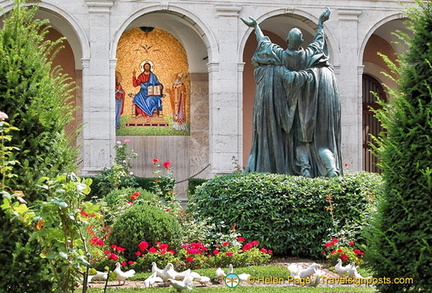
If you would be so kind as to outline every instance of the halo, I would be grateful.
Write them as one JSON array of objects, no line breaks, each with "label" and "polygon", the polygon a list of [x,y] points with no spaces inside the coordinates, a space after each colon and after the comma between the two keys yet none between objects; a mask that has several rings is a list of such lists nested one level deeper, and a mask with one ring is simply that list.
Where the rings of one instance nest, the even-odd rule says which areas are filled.
[{"label": "halo", "polygon": [[154,72],[155,72],[155,67],[153,62],[149,60],[145,60],[141,62],[139,66],[140,71],[143,72],[144,70],[143,71],[143,66],[145,63],[149,63],[151,66],[151,71]]}]

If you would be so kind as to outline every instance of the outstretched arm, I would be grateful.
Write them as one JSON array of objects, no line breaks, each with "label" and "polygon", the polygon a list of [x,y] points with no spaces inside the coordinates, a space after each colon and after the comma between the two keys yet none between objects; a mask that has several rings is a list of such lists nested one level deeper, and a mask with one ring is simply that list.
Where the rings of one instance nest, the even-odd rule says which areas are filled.
[{"label": "outstretched arm", "polygon": [[257,22],[254,18],[250,17],[250,21],[243,19],[245,18],[240,18],[247,26],[252,27],[254,28],[257,39],[258,42],[262,41],[265,37],[262,31]]},{"label": "outstretched arm", "polygon": [[324,45],[324,30],[323,26],[324,22],[328,20],[330,16],[331,12],[328,6],[320,16],[318,22],[317,30],[314,38],[313,43],[317,43],[321,49]]}]

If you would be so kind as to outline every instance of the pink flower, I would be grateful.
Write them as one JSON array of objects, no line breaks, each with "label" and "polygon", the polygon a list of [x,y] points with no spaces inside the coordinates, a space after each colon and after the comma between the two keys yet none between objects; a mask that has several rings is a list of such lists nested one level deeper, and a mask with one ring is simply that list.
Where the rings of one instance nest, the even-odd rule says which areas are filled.
[{"label": "pink flower", "polygon": [[243,237],[239,237],[236,239],[240,242],[244,242],[245,240],[245,238]]},{"label": "pink flower", "polygon": [[350,241],[349,240],[348,245],[353,246],[355,245],[355,242],[354,241]]},{"label": "pink flower", "polygon": [[135,252],[136,257],[137,256],[140,256],[142,254],[140,253],[142,252],[139,251]]},{"label": "pink flower", "polygon": [[163,166],[167,169],[169,169],[171,164],[171,162],[167,161],[166,160],[163,164]]},{"label": "pink flower", "polygon": [[262,248],[259,250],[263,253],[267,253],[268,252],[267,249],[263,248]]},{"label": "pink flower", "polygon": [[274,252],[271,250],[267,250],[267,254],[268,253],[270,254]]},{"label": "pink flower", "polygon": [[214,249],[213,254],[217,255],[221,252],[219,250],[215,250]]},{"label": "pink flower", "polygon": [[126,144],[131,142],[131,140],[129,139],[125,139],[124,142]]},{"label": "pink flower", "polygon": [[232,252],[228,252],[225,254],[229,257],[232,257],[233,253]]},{"label": "pink flower", "polygon": [[259,244],[260,243],[256,240],[255,240],[250,243],[254,246],[258,246]]},{"label": "pink flower", "polygon": [[153,247],[151,247],[148,251],[151,253],[156,253],[157,251],[157,249]]},{"label": "pink flower", "polygon": [[186,260],[187,262],[191,262],[195,259],[192,257],[187,257]]},{"label": "pink flower", "polygon": [[7,114],[1,111],[0,112],[0,120],[2,120],[2,121],[9,118]]},{"label": "pink flower", "polygon": [[143,251],[147,249],[149,245],[148,242],[144,241],[143,241],[139,243],[138,246],[141,252],[142,251]]},{"label": "pink flower", "polygon": [[337,243],[340,241],[336,238],[333,238],[332,241],[333,243]]},{"label": "pink flower", "polygon": [[159,249],[163,250],[167,250],[169,246],[168,244],[163,243],[159,245]]}]

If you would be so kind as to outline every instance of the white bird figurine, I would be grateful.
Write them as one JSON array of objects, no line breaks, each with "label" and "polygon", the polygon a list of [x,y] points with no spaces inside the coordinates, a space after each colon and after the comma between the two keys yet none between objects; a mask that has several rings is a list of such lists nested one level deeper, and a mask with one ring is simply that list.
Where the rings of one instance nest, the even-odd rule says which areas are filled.
[{"label": "white bird figurine", "polygon": [[295,278],[306,278],[311,276],[314,274],[314,270],[317,269],[321,268],[322,267],[318,264],[314,263],[309,266],[309,267],[305,269],[301,266],[296,264],[290,264],[288,267],[289,272],[290,270],[290,275]]},{"label": "white bird figurine", "polygon": [[170,278],[168,280],[175,289],[179,292],[183,290],[192,290],[192,288],[190,285],[193,281],[193,279],[190,273],[185,275],[183,280],[181,281]]},{"label": "white bird figurine", "polygon": [[325,272],[319,269],[315,268],[314,270],[315,278],[311,280],[311,281],[308,285],[308,286],[317,287],[320,283],[321,278],[324,277],[325,277]]},{"label": "white bird figurine", "polygon": [[152,268],[151,270],[154,274],[155,272],[158,277],[162,277],[162,271],[164,271],[156,266],[158,265],[154,262],[152,262]]},{"label": "white bird figurine", "polygon": [[353,264],[352,263],[348,265],[344,266],[342,264],[342,260],[339,258],[335,267],[335,269],[336,273],[342,276],[346,275],[353,268]]},{"label": "white bird figurine", "polygon": [[191,270],[189,269],[186,270],[181,272],[176,272],[174,269],[175,274],[173,275],[175,275],[175,279],[178,280],[183,280],[186,275],[190,275],[191,274]]},{"label": "white bird figurine", "polygon": [[102,278],[107,279],[108,273],[109,272],[104,272],[96,271],[96,274],[92,275],[88,275],[88,283],[92,282],[93,279],[100,279]]},{"label": "white bird figurine", "polygon": [[172,263],[168,263],[164,269],[162,270],[161,275],[162,273],[161,277],[165,283],[168,282],[168,279],[175,279],[176,273],[175,271]]},{"label": "white bird figurine", "polygon": [[116,268],[114,271],[117,275],[116,274],[116,279],[119,283],[119,285],[122,280],[123,282],[122,286],[123,285],[125,284],[127,278],[133,277],[135,274],[135,270],[132,269],[124,272],[121,269],[121,265],[118,261],[116,264]]},{"label": "white bird figurine", "polygon": [[163,281],[161,277],[158,277],[156,272],[153,272],[148,278],[144,280],[144,287],[149,288],[149,287],[153,287],[155,283],[162,283]]},{"label": "white bird figurine", "polygon": [[216,276],[219,280],[223,280],[226,276],[226,273],[219,267],[216,271],[215,274],[216,272]]},{"label": "white bird figurine", "polygon": [[229,264],[229,269],[227,274],[231,274],[234,273],[234,269],[232,264]]},{"label": "white bird figurine", "polygon": [[179,292],[181,292],[183,290],[192,290],[192,287],[191,287],[187,284],[184,283],[184,281],[175,280],[170,278],[169,277],[168,282],[170,282],[173,287],[174,288]]},{"label": "white bird figurine", "polygon": [[201,284],[203,286],[208,286],[211,282],[211,281],[210,277],[198,275],[197,277],[194,277],[194,281],[195,280]]}]

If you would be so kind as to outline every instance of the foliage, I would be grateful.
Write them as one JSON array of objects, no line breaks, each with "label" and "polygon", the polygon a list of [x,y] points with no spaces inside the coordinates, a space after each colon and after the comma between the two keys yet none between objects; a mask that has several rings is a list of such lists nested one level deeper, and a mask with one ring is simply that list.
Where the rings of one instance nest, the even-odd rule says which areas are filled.
[{"label": "foliage", "polygon": [[432,262],[432,241],[430,207],[432,192],[432,138],[431,134],[432,124],[432,67],[430,61],[432,57],[432,1],[416,1],[417,8],[408,9],[407,14],[409,19],[408,26],[412,32],[412,36],[402,35],[402,40],[407,42],[409,49],[399,60],[401,66],[399,71],[398,90],[391,92],[393,100],[376,114],[386,130],[386,134],[377,138],[378,144],[376,151],[380,159],[384,182],[384,197],[381,201],[371,227],[366,235],[370,242],[366,256],[375,277],[403,278],[408,276],[416,281],[412,284],[387,284],[377,285],[380,292],[430,292],[432,273],[429,266]]},{"label": "foliage", "polygon": [[362,250],[356,247],[356,243],[353,240],[347,241],[344,239],[333,238],[331,241],[324,243],[324,248],[323,253],[329,261],[332,266],[335,266],[339,257],[342,261],[342,265],[347,265],[353,263],[357,266],[362,263],[362,256],[365,254]]},{"label": "foliage", "polygon": [[[359,227],[366,224],[364,220],[372,210],[375,200],[376,194],[380,193],[380,175],[360,171],[359,173],[333,178],[308,178],[275,174],[252,173],[223,175],[209,180],[198,188],[197,194],[190,199],[187,207],[197,221],[210,219],[214,223],[224,223],[229,227],[233,227],[246,238],[256,239],[264,246],[274,250],[275,254],[308,256],[317,257],[321,256],[323,242],[338,232],[352,226]],[[353,231],[350,236],[354,241],[358,241],[359,231]],[[229,233],[228,229],[224,229],[223,233]],[[331,206],[327,199],[331,198]]]},{"label": "foliage", "polygon": [[136,205],[126,211],[115,221],[110,237],[109,237],[107,242],[126,248],[124,254],[127,259],[134,260],[136,259],[136,245],[144,240],[153,243],[160,241],[174,247],[180,245],[181,235],[181,228],[177,219],[168,213],[152,206],[144,205]]},{"label": "foliage", "polygon": [[71,102],[73,87],[70,78],[62,72],[60,67],[53,68],[53,59],[58,51],[62,48],[61,43],[63,39],[51,41],[45,39],[49,29],[47,21],[34,19],[37,10],[37,6],[25,6],[23,0],[16,0],[14,8],[7,15],[0,33],[0,77],[0,103],[4,112],[8,113],[11,124],[20,129],[12,138],[11,145],[20,149],[20,152],[14,153],[14,159],[19,163],[14,167],[20,176],[8,179],[8,185],[23,191],[30,200],[41,198],[35,191],[35,185],[41,176],[55,177],[59,173],[73,171],[76,167],[75,161],[77,150],[72,148],[65,132],[65,126],[73,120]]},{"label": "foliage", "polygon": [[98,193],[98,197],[103,196],[107,194],[114,189],[118,189],[122,187],[134,187],[138,185],[133,174],[130,170],[132,166],[132,159],[136,158],[137,154],[133,150],[129,150],[127,146],[130,141],[128,138],[123,141],[117,141],[114,147],[116,151],[116,156],[113,165],[109,168],[104,169],[96,178],[96,186]]},{"label": "foliage", "polygon": [[196,190],[196,188],[208,180],[209,179],[194,178],[192,178],[188,180],[188,187],[187,194],[192,196],[193,195],[195,194]]}]

